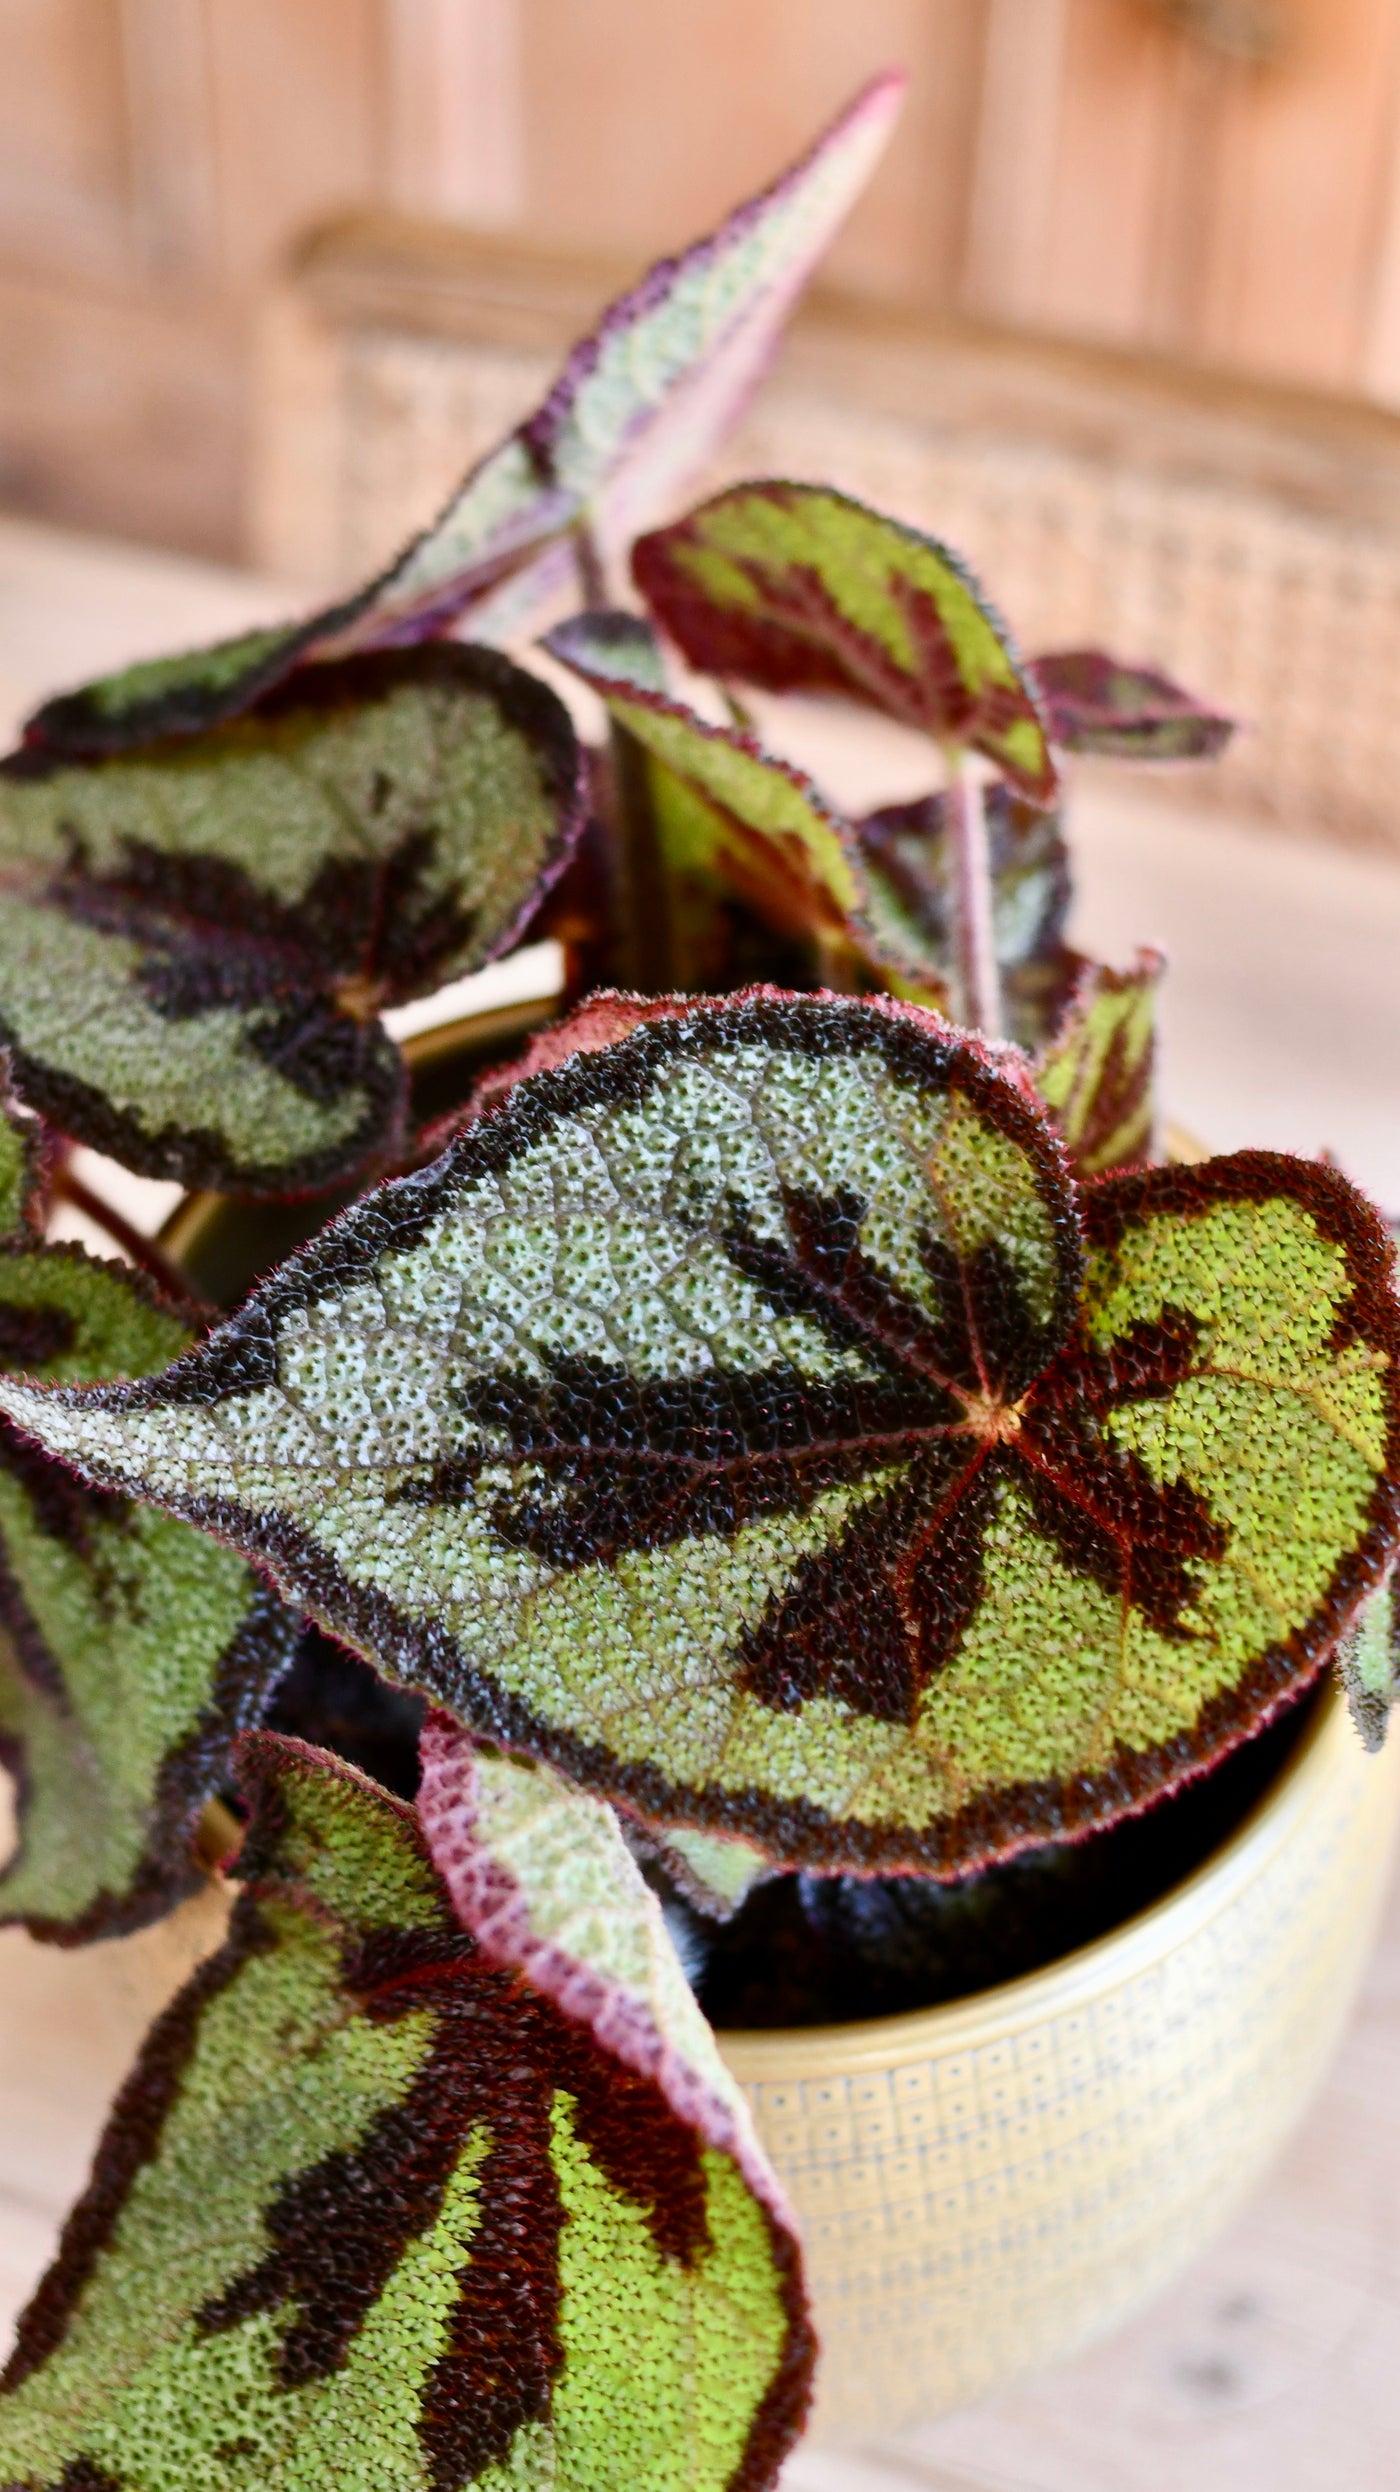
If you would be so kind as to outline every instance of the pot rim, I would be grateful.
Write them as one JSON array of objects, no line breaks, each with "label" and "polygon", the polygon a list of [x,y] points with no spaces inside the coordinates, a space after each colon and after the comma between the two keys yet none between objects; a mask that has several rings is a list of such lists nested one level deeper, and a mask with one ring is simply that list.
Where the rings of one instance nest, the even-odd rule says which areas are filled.
[{"label": "pot rim", "polygon": [[1167,1894],[1088,1944],[1028,1974],[970,1996],[897,2015],[821,2026],[716,2029],[716,2041],[731,2073],[744,2085],[875,2074],[1007,2040],[1102,1997],[1178,1950],[1268,1870],[1336,1774],[1362,1755],[1342,1692],[1330,1675],[1319,1704],[1279,1774],[1222,1845]]}]

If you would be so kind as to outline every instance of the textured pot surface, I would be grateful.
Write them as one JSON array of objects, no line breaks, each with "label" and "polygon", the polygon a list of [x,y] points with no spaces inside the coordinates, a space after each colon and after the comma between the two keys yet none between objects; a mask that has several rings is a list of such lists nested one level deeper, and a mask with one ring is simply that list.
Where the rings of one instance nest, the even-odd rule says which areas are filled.
[{"label": "textured pot surface", "polygon": [[1116,2325],[1169,2280],[1225,2222],[1305,2109],[1341,2033],[1371,1943],[1400,1807],[1400,1739],[1366,1757],[1339,1697],[1330,1691],[1277,1782],[1229,1843],[1162,1902],[1091,1947],[1036,1974],[961,2003],[860,2025],[719,2037],[800,2218],[823,2350],[814,2434],[842,2439],[947,2414],[1062,2358]]}]

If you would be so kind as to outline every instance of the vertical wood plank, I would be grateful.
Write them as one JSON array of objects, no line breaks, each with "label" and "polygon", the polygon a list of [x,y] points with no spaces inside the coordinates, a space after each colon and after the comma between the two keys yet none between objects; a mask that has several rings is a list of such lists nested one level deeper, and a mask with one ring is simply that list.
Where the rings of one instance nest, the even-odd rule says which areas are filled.
[{"label": "vertical wood plank", "polygon": [[238,294],[265,279],[288,245],[307,225],[374,197],[379,175],[378,119],[382,85],[376,0],[201,0],[207,12],[214,138],[223,215],[225,278]]},{"label": "vertical wood plank", "polygon": [[519,218],[525,204],[520,0],[385,0],[384,25],[387,65],[384,117],[385,186],[392,203],[413,212],[484,226],[506,225]]},{"label": "vertical wood plank", "polygon": [[1004,321],[1036,320],[1045,282],[1047,246],[1059,157],[1059,127],[1068,25],[1067,0],[1045,0],[1030,12],[1017,0],[989,0],[986,17],[977,139],[971,181],[962,299],[971,308]]},{"label": "vertical wood plank", "polygon": [[146,272],[157,278],[217,277],[219,232],[207,19],[204,0],[119,0],[118,16],[124,74],[134,238]]},{"label": "vertical wood plank", "polygon": [[1340,389],[1364,383],[1371,313],[1394,155],[1396,91],[1400,78],[1400,15],[1393,0],[1294,0],[1292,49],[1277,69],[1234,73],[1217,148],[1210,268],[1200,289],[1195,318],[1178,332],[1191,351],[1211,360],[1231,360],[1254,372]]}]

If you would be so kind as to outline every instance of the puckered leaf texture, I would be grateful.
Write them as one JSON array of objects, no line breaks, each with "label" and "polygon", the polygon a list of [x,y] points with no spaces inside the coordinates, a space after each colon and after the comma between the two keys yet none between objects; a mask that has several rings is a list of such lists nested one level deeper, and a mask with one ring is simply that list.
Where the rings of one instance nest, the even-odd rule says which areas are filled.
[{"label": "puckered leaf texture", "polygon": [[147,1174],[259,1193],[329,1184],[391,1138],[404,1090],[403,1064],[377,1013],[476,968],[508,947],[566,859],[584,817],[582,760],[566,711],[547,687],[493,651],[441,645],[306,669],[244,720],[86,767],[21,753],[0,777],[0,1023],[23,1094],[64,1129]]},{"label": "puckered leaf texture", "polygon": [[1058,783],[1038,691],[1001,622],[956,556],[938,541],[827,487],[763,480],[731,487],[678,522],[642,538],[633,550],[633,576],[652,610],[695,668],[776,691],[840,693],[885,712],[945,744],[974,747],[991,759],[1018,791],[1040,805],[1052,802]]},{"label": "puckered leaf texture", "polygon": [[892,72],[870,81],[791,168],[681,255],[658,262],[577,343],[540,407],[472,470],[435,521],[363,590],[298,624],[248,634],[210,648],[144,663],[47,703],[27,725],[27,740],[64,753],[104,753],[159,735],[195,733],[242,710],[300,663],[430,637],[473,608],[478,636],[519,628],[571,558],[562,540],[569,528],[585,523],[605,553],[663,514],[705,464],[761,375],[794,302],[881,153],[902,102],[904,78]]},{"label": "puckered leaf texture", "polygon": [[615,2058],[593,2029],[491,1962],[459,1922],[410,1811],[322,1753],[260,1733],[245,1748],[245,1774],[257,1807],[230,1936],[156,2024],[116,2105],[89,2186],[25,2315],[0,2390],[0,2480],[9,2492],[294,2492],[341,2484],[362,2492],[591,2492],[623,2483],[639,2492],[757,2492],[771,2484],[803,2414],[812,2355],[793,2237],[727,2151],[677,2110],[661,2083]]},{"label": "puckered leaf texture", "polygon": [[1233,719],[1210,708],[1157,669],[1127,665],[1093,648],[1044,654],[1034,661],[1033,672],[1048,712],[1052,736],[1065,749],[1131,760],[1174,761],[1216,758],[1229,743],[1236,727]]},{"label": "puckered leaf texture", "polygon": [[781,1862],[958,1874],[982,1858],[1113,1819],[1222,1753],[1313,1677],[1396,1545],[1400,1409],[1391,1247],[1378,1217],[1333,1170],[1264,1153],[1118,1175],[1081,1188],[1021,1065],[909,1007],[761,992],[646,1023],[521,1084],[427,1170],[370,1194],[161,1379],[82,1392],[0,1384],[0,1408],[99,1483],[139,1491],[254,1554],[333,1630],[486,1734],[534,1752],[655,1822],[744,1836]]},{"label": "puckered leaf texture", "polygon": [[[0,1757],[16,1774],[20,1798],[18,1850],[0,1876],[0,1922],[23,1921],[36,1935],[69,1943],[113,1934],[158,1917],[198,1883],[193,1842],[204,1804],[226,1779],[232,1737],[257,1718],[294,1650],[296,1622],[245,1560],[188,1525],[126,1497],[90,1490],[0,1419]],[[90,1259],[75,1246],[0,1250],[0,1365],[58,1381],[141,1375],[163,1369],[192,1339],[188,1320],[155,1300],[141,1274]]]}]

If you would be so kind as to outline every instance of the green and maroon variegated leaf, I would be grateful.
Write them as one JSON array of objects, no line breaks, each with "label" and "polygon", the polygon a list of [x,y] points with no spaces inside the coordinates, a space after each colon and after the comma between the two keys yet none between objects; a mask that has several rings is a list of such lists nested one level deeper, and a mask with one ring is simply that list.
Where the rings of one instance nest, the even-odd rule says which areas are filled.
[{"label": "green and maroon variegated leaf", "polygon": [[837,693],[869,704],[948,745],[977,748],[1030,800],[1045,806],[1056,797],[1057,777],[1038,694],[1002,623],[957,557],[942,543],[826,487],[765,480],[731,487],[685,518],[640,540],[633,552],[633,575],[653,612],[696,669],[778,691]]},{"label": "green and maroon variegated leaf", "polygon": [[671,916],[670,947],[681,982],[697,988],[724,981],[715,975],[713,920],[737,898],[777,933],[809,946],[819,966],[832,954],[859,954],[884,967],[881,939],[867,914],[868,892],[853,827],[832,809],[803,770],[769,752],[745,729],[712,724],[664,690],[653,635],[633,616],[587,613],[555,629],[544,644],[604,701],[611,719],[640,747],[646,761],[646,794],[664,864]]},{"label": "green and maroon variegated leaf", "polygon": [[[185,1523],[123,1497],[88,1488],[0,1419],[0,1757],[15,1772],[20,1793],[19,1850],[0,1876],[0,1922],[24,1921],[35,1934],[67,1943],[113,1934],[158,1917],[198,1882],[193,1842],[205,1803],[227,1778],[229,1745],[237,1730],[256,1719],[292,1654],[297,1624],[244,1560]],[[66,1246],[0,1251],[0,1363],[61,1382],[146,1374],[163,1368],[192,1338],[188,1321],[157,1301],[141,1275]]]},{"label": "green and maroon variegated leaf", "polygon": [[[612,1808],[571,1785],[545,1764],[482,1753],[447,1714],[435,1713],[424,1726],[419,1814],[432,1855],[459,1917],[494,1964],[517,1972],[592,2032],[616,2059],[657,2083],[679,2117],[736,2160],[757,2196],[782,2220],[787,2213],[738,2086],[726,2067],[671,1943],[657,1898],[643,1881]],[[749,1861],[750,1874],[766,1865],[741,1845],[725,1846]]]},{"label": "green and maroon variegated leaf", "polygon": [[9,1056],[0,1049],[0,1247],[20,1238],[35,1238],[42,1232],[44,1204],[51,1155],[42,1124],[20,1108],[13,1091]]},{"label": "green and maroon variegated leaf", "polygon": [[1036,1066],[1036,1086],[1052,1115],[1080,1175],[1090,1177],[1141,1163],[1153,1157],[1156,1124],[1155,1070],[1157,990],[1166,961],[1161,951],[1140,949],[1134,967],[1122,973],[1093,962],[1084,962],[1059,1029]]},{"label": "green and maroon variegated leaf", "polygon": [[1111,1178],[1080,1190],[1017,1057],[993,1052],[908,1006],[758,993],[647,1024],[521,1084],[429,1169],[370,1194],[159,1380],[84,1392],[0,1383],[0,1407],[97,1483],[141,1492],[254,1554],[335,1633],[490,1737],[535,1753],[653,1822],[742,1836],[783,1862],[959,1873],[983,1857],[1111,1820],[1222,1753],[1316,1673],[1396,1545],[1400,1436],[1391,1248],[1377,1217],[1334,1170],[1265,1153]]},{"label": "green and maroon variegated leaf", "polygon": [[88,2188],[26,2313],[0,2387],[0,2479],[27,2492],[304,2492],[340,2484],[357,2492],[597,2492],[614,2485],[636,2492],[764,2492],[801,2421],[811,2357],[795,2243],[729,2152],[676,2110],[661,2084],[613,2058],[590,2028],[488,1961],[458,1920],[410,1811],[325,1754],[260,1734],[245,1747],[245,1771],[256,1805],[230,1937],[156,2023],[116,2104]]},{"label": "green and maroon variegated leaf", "polygon": [[1159,670],[1125,665],[1098,650],[1085,649],[1046,654],[1033,661],[1033,671],[1047,709],[1053,741],[1064,749],[1146,761],[1215,759],[1234,735],[1236,721],[1202,703]]},{"label": "green and maroon variegated leaf", "polygon": [[471,970],[508,948],[566,858],[584,817],[583,763],[566,711],[547,687],[493,651],[442,645],[307,668],[251,715],[197,738],[175,739],[97,764],[68,766],[23,753],[0,776],[0,1023],[24,1094],[58,1125],[148,1174],[251,1192],[285,1192],[331,1182],[391,1138],[403,1095],[403,1064],[376,1015]]},{"label": "green and maroon variegated leaf", "polygon": [[1384,1744],[1393,1707],[1400,1696],[1400,1605],[1397,1601],[1394,1572],[1367,1602],[1353,1628],[1343,1640],[1337,1656],[1338,1671],[1354,1723],[1367,1751],[1378,1752]]},{"label": "green and maroon variegated leaf", "polygon": [[[1071,895],[1070,863],[1059,814],[1030,805],[1000,782],[992,782],[984,796],[992,885],[994,941],[1008,1035],[1033,1052],[1045,1043],[1062,1015],[1075,959],[1063,942]],[[879,810],[856,824],[856,836],[869,892],[869,913],[888,959],[919,963],[924,987],[950,993],[956,972],[945,797],[938,794]]]},{"label": "green and maroon variegated leaf", "polygon": [[159,735],[196,732],[236,714],[302,662],[432,637],[473,609],[479,637],[521,630],[569,560],[565,532],[584,523],[605,555],[623,549],[637,529],[661,516],[702,470],[762,374],[793,304],[881,154],[902,102],[904,78],[892,72],[872,81],[788,171],[683,254],[657,262],[577,343],[540,407],[471,471],[436,520],[361,591],[300,624],[254,633],[185,655],[144,663],[47,703],[28,724],[27,739],[69,753],[105,753]]}]

